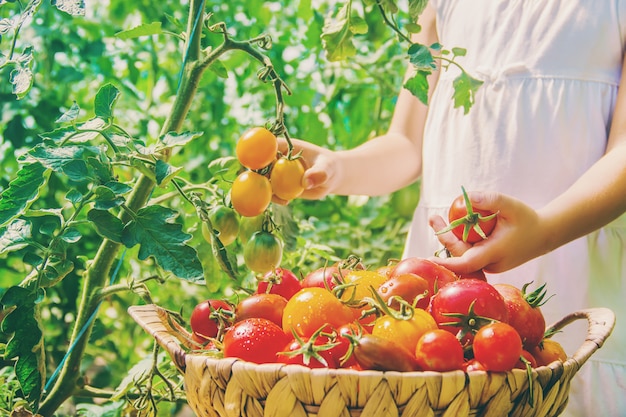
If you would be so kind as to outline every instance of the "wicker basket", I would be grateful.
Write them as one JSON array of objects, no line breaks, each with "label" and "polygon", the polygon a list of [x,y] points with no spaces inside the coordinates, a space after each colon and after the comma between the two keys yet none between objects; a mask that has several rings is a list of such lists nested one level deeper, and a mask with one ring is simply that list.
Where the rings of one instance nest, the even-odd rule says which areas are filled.
[{"label": "wicker basket", "polygon": [[[600,348],[613,329],[615,317],[611,310],[602,308],[578,311],[567,316],[551,327],[559,329],[578,319],[587,319],[589,324],[587,338],[575,353],[563,363],[557,361],[547,366],[538,367],[532,371],[532,397],[530,397],[529,380],[526,371],[517,369],[504,373],[478,372],[390,372],[325,369],[310,369],[296,365],[267,364],[257,365],[232,358],[218,359],[189,351],[189,333],[175,322],[164,309],[154,305],[129,307],[130,315],[165,348],[184,377],[188,403],[199,416],[237,417],[241,416],[302,417],[374,417],[401,416],[424,417],[437,416],[454,417],[477,416],[494,417],[501,416],[539,417],[560,415],[567,402],[570,383],[573,376],[594,352]],[[528,398],[533,398],[532,406]]]}]

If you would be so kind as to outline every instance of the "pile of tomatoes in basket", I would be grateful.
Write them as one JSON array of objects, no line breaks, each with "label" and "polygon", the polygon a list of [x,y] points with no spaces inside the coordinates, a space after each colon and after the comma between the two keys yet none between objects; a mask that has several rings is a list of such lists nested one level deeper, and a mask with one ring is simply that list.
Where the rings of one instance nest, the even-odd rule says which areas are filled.
[{"label": "pile of tomatoes in basket", "polygon": [[206,300],[195,307],[190,318],[192,337],[198,349],[220,357],[235,357],[249,362],[296,364],[314,368],[322,367],[390,371],[420,371],[483,370],[502,372],[518,367],[526,369],[566,358],[565,353],[558,343],[544,336],[546,322],[539,306],[546,301],[543,285],[532,292],[506,284],[490,284],[483,277],[461,278],[440,265],[423,258],[407,258],[384,266],[366,269],[358,258],[350,258],[342,262],[315,270],[300,278],[287,269],[277,268],[266,274],[252,294],[233,303],[216,299]]}]

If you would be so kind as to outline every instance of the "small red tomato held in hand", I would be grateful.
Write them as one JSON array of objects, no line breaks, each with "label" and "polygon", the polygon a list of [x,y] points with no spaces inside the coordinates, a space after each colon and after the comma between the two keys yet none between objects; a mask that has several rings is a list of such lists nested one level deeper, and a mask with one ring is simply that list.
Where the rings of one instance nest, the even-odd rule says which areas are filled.
[{"label": "small red tomato held in hand", "polygon": [[449,226],[436,233],[441,234],[451,230],[457,238],[465,242],[472,243],[477,243],[486,238],[491,234],[495,227],[497,222],[497,214],[486,210],[474,209],[464,188],[462,188],[462,194],[455,198],[450,206],[448,214]]}]

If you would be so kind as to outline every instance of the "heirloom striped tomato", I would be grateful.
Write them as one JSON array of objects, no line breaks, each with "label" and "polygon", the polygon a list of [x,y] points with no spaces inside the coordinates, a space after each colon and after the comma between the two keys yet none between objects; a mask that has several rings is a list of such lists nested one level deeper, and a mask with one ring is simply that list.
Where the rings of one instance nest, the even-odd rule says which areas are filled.
[{"label": "heirloom striped tomato", "polygon": [[244,247],[243,256],[245,265],[252,271],[261,274],[267,273],[278,267],[282,259],[283,250],[281,241],[276,236],[269,232],[264,231],[260,231],[254,233]]}]

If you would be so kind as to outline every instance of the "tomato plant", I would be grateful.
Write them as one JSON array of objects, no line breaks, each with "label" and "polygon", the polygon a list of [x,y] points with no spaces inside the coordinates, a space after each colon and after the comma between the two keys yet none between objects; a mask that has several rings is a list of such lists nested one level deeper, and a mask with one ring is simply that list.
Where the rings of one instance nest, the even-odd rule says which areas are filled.
[{"label": "tomato plant", "polygon": [[278,237],[271,233],[266,231],[260,231],[254,233],[244,247],[243,257],[245,265],[252,271],[261,274],[267,273],[278,267],[282,259],[283,250],[282,243]]},{"label": "tomato plant", "polygon": [[286,333],[294,331],[301,337],[309,337],[321,328],[327,326],[331,328],[337,328],[354,320],[354,314],[351,308],[347,306],[329,291],[318,287],[303,288],[289,300],[284,310],[283,319],[283,328]]},{"label": "tomato plant", "polygon": [[[238,236],[239,230],[239,217],[234,209],[224,206],[215,206],[208,214],[211,224],[217,233],[217,237],[224,246],[227,246],[234,242]],[[203,222],[202,225],[202,233],[207,242],[211,243],[211,232],[207,223]]]},{"label": "tomato plant", "polygon": [[497,213],[484,210],[474,209],[464,188],[462,186],[462,194],[456,197],[451,204],[448,214],[449,226],[436,233],[441,234],[451,230],[457,238],[469,243],[475,243],[487,238],[491,234],[497,223]]},{"label": "tomato plant", "polygon": [[275,159],[278,151],[278,143],[275,135],[267,129],[262,127],[255,127],[245,132],[239,139],[236,144],[236,155],[240,163],[245,167],[251,170],[259,170],[264,168],[271,164]]},{"label": "tomato plant", "polygon": [[232,184],[230,192],[230,196],[233,207],[241,216],[252,217],[262,214],[269,206],[272,196],[272,189],[269,180],[264,176],[253,171],[244,171],[238,175]]},{"label": "tomato plant", "polygon": [[516,330],[507,323],[499,322],[495,322],[480,328],[476,333],[474,338],[472,347],[475,359],[484,365],[489,371],[502,372],[508,371],[514,368],[522,354],[522,342],[520,337]]},{"label": "tomato plant", "polygon": [[273,194],[283,200],[289,201],[301,195],[304,190],[302,183],[305,170],[300,159],[293,159],[283,156],[274,163],[270,174],[270,178]]},{"label": "tomato plant", "polygon": [[277,354],[284,348],[290,339],[277,324],[269,320],[261,318],[250,318],[241,321],[235,324],[226,331],[223,341],[223,353],[225,357],[235,357],[247,361],[257,363],[270,363],[277,362],[278,358]]},{"label": "tomato plant", "polygon": [[205,341],[211,338],[218,338],[222,331],[232,323],[233,313],[233,309],[231,305],[224,300],[214,299],[208,299],[196,305],[192,311],[190,318],[190,324],[193,334],[197,336],[200,340],[204,339]]},{"label": "tomato plant", "polygon": [[452,282],[440,289],[438,293],[433,296],[429,309],[433,317],[440,327],[460,336],[467,336],[471,341],[471,336],[482,326],[494,320],[506,322],[508,318],[508,310],[503,298],[497,290],[490,284],[481,280],[469,278]]},{"label": "tomato plant", "polygon": [[271,321],[282,327],[282,318],[284,309],[287,303],[287,299],[280,295],[267,293],[260,293],[258,294],[253,294],[240,300],[236,306],[235,311],[235,321],[241,321],[250,318],[263,318]]},{"label": "tomato plant", "polygon": [[269,293],[281,295],[283,297],[288,300],[299,291],[302,287],[301,283],[295,274],[290,270],[283,268],[275,268],[266,273],[258,283],[256,291],[258,293]]},{"label": "tomato plant", "polygon": [[423,334],[421,338],[419,339],[415,349],[417,361],[421,370],[442,372],[454,370],[462,368],[464,361],[464,351],[460,341],[450,332],[440,329],[434,329]]}]

